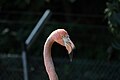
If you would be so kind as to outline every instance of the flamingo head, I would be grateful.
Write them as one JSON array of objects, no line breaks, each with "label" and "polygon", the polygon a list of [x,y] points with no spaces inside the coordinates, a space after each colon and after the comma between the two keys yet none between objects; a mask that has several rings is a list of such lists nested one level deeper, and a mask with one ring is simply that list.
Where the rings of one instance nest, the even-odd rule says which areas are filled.
[{"label": "flamingo head", "polygon": [[73,53],[72,52],[75,47],[75,46],[69,37],[69,36],[66,30],[62,29],[59,29],[55,30],[52,34],[52,39],[59,44],[66,47],[67,50],[70,58],[70,61],[72,61],[72,57]]}]

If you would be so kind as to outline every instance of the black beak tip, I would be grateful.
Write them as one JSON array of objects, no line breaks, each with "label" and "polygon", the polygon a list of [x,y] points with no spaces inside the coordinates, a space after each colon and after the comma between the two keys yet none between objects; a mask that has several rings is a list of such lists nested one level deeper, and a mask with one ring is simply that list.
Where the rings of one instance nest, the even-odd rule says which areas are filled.
[{"label": "black beak tip", "polygon": [[73,54],[75,50],[75,47],[69,55],[70,61],[71,62],[72,62]]},{"label": "black beak tip", "polygon": [[72,51],[69,55],[70,61],[71,62],[72,62],[73,54],[73,53]]}]

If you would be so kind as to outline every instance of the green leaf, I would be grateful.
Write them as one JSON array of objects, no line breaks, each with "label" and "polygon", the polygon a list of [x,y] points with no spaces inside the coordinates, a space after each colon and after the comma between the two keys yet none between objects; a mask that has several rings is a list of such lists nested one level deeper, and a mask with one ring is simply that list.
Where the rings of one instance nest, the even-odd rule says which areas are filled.
[{"label": "green leaf", "polygon": [[111,10],[108,8],[106,8],[104,12],[105,13],[109,12]]},{"label": "green leaf", "polygon": [[111,28],[111,32],[114,32],[114,28]]},{"label": "green leaf", "polygon": [[109,27],[112,28],[114,26],[111,24],[109,24]]},{"label": "green leaf", "polygon": [[112,14],[112,12],[109,12],[108,15],[109,18]]},{"label": "green leaf", "polygon": [[109,26],[111,23],[111,21],[109,19],[108,22]]}]

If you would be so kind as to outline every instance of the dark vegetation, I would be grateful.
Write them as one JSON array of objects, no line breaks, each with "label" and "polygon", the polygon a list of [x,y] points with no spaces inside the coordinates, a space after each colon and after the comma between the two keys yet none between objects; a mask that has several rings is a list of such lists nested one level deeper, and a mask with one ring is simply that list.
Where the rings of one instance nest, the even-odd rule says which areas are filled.
[{"label": "dark vegetation", "polygon": [[[76,49],[74,52],[74,57],[81,58],[96,59],[107,60],[108,58],[108,49],[113,39],[114,38],[110,35],[113,34],[109,31],[108,27],[106,18],[105,17],[104,11],[107,6],[106,5],[107,0],[96,0],[92,1],[88,0],[42,0],[33,0],[35,1],[29,0],[4,0],[0,2],[0,50],[1,54],[4,53],[8,54],[9,53],[21,54],[21,48],[22,50],[21,43],[23,41],[25,41],[32,30],[35,26],[37,22],[42,15],[46,9],[50,9],[52,11],[52,15],[48,22],[46,24],[40,35],[35,42],[29,51],[28,50],[29,55],[40,56],[42,56],[42,52],[44,43],[49,34],[54,30],[58,28],[65,28],[68,32],[72,40],[75,44],[76,45]],[[67,56],[67,51],[61,46],[55,43],[54,44],[52,50],[53,55],[57,57],[65,57],[63,56],[64,54],[66,58]]]}]

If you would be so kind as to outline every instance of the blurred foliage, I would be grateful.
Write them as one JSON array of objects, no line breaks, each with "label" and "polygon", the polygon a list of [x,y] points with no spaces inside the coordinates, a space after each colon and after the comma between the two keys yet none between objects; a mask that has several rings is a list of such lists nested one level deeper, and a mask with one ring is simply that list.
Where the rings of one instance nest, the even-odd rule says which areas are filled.
[{"label": "blurred foliage", "polygon": [[[22,48],[21,47],[21,43],[25,41],[28,36],[33,28],[33,27],[36,23],[36,21],[40,18],[41,14],[40,13],[36,15],[35,13],[34,15],[32,11],[36,11],[37,10],[38,12],[43,5],[44,4],[44,0],[33,0],[35,1],[33,2],[37,5],[32,5],[32,3],[33,1],[29,0],[5,0],[0,2],[0,23],[1,21],[0,28],[0,52],[9,53],[20,53]],[[23,11],[27,10],[26,11],[26,12]],[[28,14],[27,12],[28,10]],[[32,12],[29,12],[30,11]]]},{"label": "blurred foliage", "polygon": [[[62,1],[56,0],[52,1],[46,0],[14,0],[3,0],[5,1],[1,1],[0,6],[0,52],[3,53],[21,53],[21,43],[25,41],[37,22],[44,12],[45,10],[49,8],[53,13],[50,20],[47,22],[44,28],[35,42],[29,51],[30,55],[42,56],[43,48],[44,43],[46,39],[52,31],[58,28],[64,28],[68,31],[71,38],[74,43],[75,43],[76,47],[75,53],[77,53],[73,56],[81,58],[102,59],[106,59],[106,47],[107,47],[109,43],[108,38],[109,40],[109,34],[107,30],[102,21],[104,16],[98,16],[96,15],[102,14],[105,5],[101,5],[106,1],[97,0],[93,1],[96,3],[91,3],[91,1],[86,2],[85,0],[77,0],[73,2],[66,0],[68,1]],[[65,48],[55,43],[56,44],[53,44],[52,52],[53,50],[53,55],[61,57],[67,57],[68,55],[66,54],[67,52]],[[90,7],[85,7],[86,5]],[[57,53],[59,54],[55,54],[55,53]],[[59,49],[59,53],[58,52]]]},{"label": "blurred foliage", "polygon": [[[63,28],[67,30],[69,34],[71,39],[74,43],[76,47],[76,50],[74,52],[74,57],[79,58],[96,59],[107,59],[106,49],[109,44],[108,38],[109,39],[109,34],[106,30],[106,28],[105,26],[89,25],[79,25],[81,24],[77,25],[68,23],[63,24],[59,23],[47,23],[39,36],[33,45],[30,51],[29,52],[30,55],[38,56],[42,56],[43,48],[44,43],[46,39],[52,31],[58,28]],[[5,53],[7,51],[9,53],[20,53],[21,49],[21,38],[22,38],[26,39],[27,37],[25,36],[28,36],[32,29],[22,29],[23,27],[22,27],[18,29],[16,35],[14,35],[12,33],[8,35],[7,34],[3,36],[2,34],[0,37],[1,37],[0,40],[1,40],[0,45],[2,45],[0,49],[0,53],[1,52]],[[58,57],[68,57],[67,52],[65,48],[55,43],[54,42],[52,49],[52,55]],[[9,35],[13,35],[13,38]],[[17,47],[15,46],[13,45],[17,45]],[[21,29],[23,30],[21,31],[20,31]],[[6,44],[7,42],[7,46]],[[4,49],[3,47],[4,45]],[[21,37],[22,36],[24,37]]]},{"label": "blurred foliage", "polygon": [[108,0],[110,1],[106,3],[107,7],[105,10],[106,11],[104,11],[106,16],[105,17],[107,18],[108,22],[109,28],[108,28],[111,33],[113,37],[113,41],[112,46],[117,49],[120,49],[120,0]]}]

